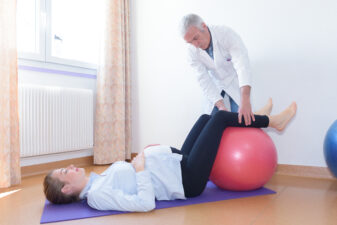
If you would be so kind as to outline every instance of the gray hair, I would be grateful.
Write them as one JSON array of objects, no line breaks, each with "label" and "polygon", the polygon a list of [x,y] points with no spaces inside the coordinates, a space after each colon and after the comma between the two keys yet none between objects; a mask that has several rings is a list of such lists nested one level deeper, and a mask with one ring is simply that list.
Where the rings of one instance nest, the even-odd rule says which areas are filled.
[{"label": "gray hair", "polygon": [[184,37],[188,30],[191,26],[194,26],[200,29],[200,30],[204,29],[202,27],[203,22],[204,23],[203,19],[199,16],[195,14],[188,14],[183,17],[181,21],[180,28],[181,35]]}]

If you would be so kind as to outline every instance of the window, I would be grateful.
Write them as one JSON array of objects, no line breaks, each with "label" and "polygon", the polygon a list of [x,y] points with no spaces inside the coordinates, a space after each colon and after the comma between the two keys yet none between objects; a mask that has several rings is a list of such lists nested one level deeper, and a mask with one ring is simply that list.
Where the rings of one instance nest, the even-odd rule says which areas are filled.
[{"label": "window", "polygon": [[43,29],[40,29],[44,27],[42,15],[45,15],[41,13],[41,8],[44,8],[44,6],[40,0],[18,0],[17,3],[17,46],[19,53],[19,57],[24,58],[38,60],[44,60],[44,37],[45,37]]},{"label": "window", "polygon": [[19,58],[37,60],[50,63],[54,63],[89,68],[96,68],[99,50],[99,42],[101,35],[103,9],[101,0],[18,0],[17,7],[17,19],[18,23],[17,42]]}]

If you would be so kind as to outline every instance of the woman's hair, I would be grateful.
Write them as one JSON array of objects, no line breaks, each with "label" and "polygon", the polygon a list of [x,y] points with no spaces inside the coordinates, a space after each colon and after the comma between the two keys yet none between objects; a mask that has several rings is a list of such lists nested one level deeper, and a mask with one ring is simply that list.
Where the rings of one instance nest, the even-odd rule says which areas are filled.
[{"label": "woman's hair", "polygon": [[44,193],[48,201],[55,204],[62,204],[74,202],[79,200],[79,196],[77,195],[70,195],[64,194],[61,190],[65,184],[66,183],[62,182],[57,178],[53,178],[52,175],[53,171],[52,171],[48,173],[44,179],[43,185],[44,187]]},{"label": "woman's hair", "polygon": [[180,31],[182,36],[184,37],[188,30],[191,26],[194,26],[202,30],[202,24],[204,23],[203,19],[199,16],[195,14],[189,14],[185,16],[184,16],[182,20],[181,19],[180,27]]}]

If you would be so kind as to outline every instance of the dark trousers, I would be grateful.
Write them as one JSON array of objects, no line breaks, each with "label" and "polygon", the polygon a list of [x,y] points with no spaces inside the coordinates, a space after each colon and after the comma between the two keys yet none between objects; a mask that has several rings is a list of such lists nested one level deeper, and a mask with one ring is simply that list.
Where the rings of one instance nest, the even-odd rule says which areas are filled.
[{"label": "dark trousers", "polygon": [[[236,113],[224,111],[218,111],[213,116],[207,115],[202,115],[197,121],[188,135],[182,147],[181,151],[172,148],[172,152],[182,154],[183,158],[181,162],[182,175],[183,185],[186,197],[194,197],[200,195],[205,188],[213,166],[221,139],[223,131],[228,127],[246,127],[244,121],[240,124],[238,122],[238,114]],[[266,116],[255,115],[255,120],[249,127],[253,127],[258,128],[267,127],[269,123],[269,118]]]}]

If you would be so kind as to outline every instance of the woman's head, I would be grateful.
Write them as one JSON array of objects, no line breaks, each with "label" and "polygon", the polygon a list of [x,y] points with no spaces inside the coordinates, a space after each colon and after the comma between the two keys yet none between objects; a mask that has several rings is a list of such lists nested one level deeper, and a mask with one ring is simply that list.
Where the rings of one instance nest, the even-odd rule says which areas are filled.
[{"label": "woman's head", "polygon": [[51,202],[55,204],[60,204],[73,202],[79,200],[79,195],[87,183],[87,179],[85,175],[85,170],[82,168],[77,168],[71,165],[66,168],[62,168],[51,171],[45,178],[43,183],[44,187],[44,192],[47,199]]}]

